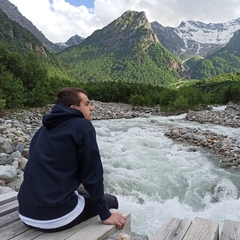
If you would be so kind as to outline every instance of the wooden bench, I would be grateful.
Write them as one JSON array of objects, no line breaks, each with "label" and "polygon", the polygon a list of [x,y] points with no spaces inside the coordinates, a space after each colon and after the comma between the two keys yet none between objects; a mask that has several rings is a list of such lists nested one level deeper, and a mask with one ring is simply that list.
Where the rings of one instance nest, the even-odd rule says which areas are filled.
[{"label": "wooden bench", "polygon": [[[106,225],[102,224],[98,216],[92,218],[70,229],[63,231],[55,233],[44,233],[40,231],[29,228],[22,223],[18,216],[18,209],[17,192],[11,192],[4,194],[0,195],[0,240],[9,240],[7,239],[16,240],[28,240],[35,239],[39,240],[43,239],[60,240],[75,240],[79,239],[94,240],[103,240],[120,230],[118,230],[114,225]],[[131,231],[131,214],[123,213],[127,218],[123,231]]]},{"label": "wooden bench", "polygon": [[220,237],[219,239],[219,225],[217,222],[197,217],[193,221],[185,219],[173,218],[166,222],[161,228],[154,238],[154,240],[240,240],[240,222],[231,221],[229,220],[225,220],[223,226]]}]

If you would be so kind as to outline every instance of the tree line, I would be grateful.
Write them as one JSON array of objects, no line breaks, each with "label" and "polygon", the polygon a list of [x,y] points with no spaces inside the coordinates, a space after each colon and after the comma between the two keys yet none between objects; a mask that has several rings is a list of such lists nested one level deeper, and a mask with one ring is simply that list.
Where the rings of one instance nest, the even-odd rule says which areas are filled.
[{"label": "tree line", "polygon": [[160,105],[162,111],[180,113],[189,110],[195,110],[203,108],[210,104],[225,104],[230,102],[240,103],[240,73],[233,73],[221,75],[213,78],[199,81],[195,80],[185,80],[182,85],[165,87],[156,85],[151,85],[146,78],[146,83],[142,83],[123,81],[109,81],[105,82],[99,81],[84,81],[80,82],[69,79],[67,74],[64,75],[63,72],[56,73],[57,70],[52,68],[35,53],[31,52],[23,56],[18,53],[8,50],[4,44],[0,44],[0,109],[7,109],[37,107],[41,107],[53,102],[57,91],[64,87],[74,86],[86,89],[89,94],[89,98],[99,101],[108,102],[120,102],[130,104],[134,106],[153,106]]},{"label": "tree line", "polygon": [[70,84],[72,81],[64,71],[60,71],[58,67],[55,67],[58,63],[51,63],[51,57],[47,60],[40,57],[35,52],[29,51],[27,53],[21,54],[17,52],[9,50],[4,43],[0,42],[0,103],[2,107],[10,108],[31,107],[43,106],[51,102],[56,90]]},{"label": "tree line", "polygon": [[214,104],[226,104],[230,102],[236,103],[240,103],[240,81],[235,81],[229,80],[217,82],[212,82],[208,80],[204,81],[193,81],[190,83],[178,88],[174,87],[153,86],[148,84],[128,83],[127,82],[89,83],[81,85],[88,91],[91,98],[95,100],[107,102],[118,102],[127,103],[136,106],[154,106],[159,105],[164,112],[177,113],[181,113],[190,110],[199,110],[205,108],[209,105]]}]

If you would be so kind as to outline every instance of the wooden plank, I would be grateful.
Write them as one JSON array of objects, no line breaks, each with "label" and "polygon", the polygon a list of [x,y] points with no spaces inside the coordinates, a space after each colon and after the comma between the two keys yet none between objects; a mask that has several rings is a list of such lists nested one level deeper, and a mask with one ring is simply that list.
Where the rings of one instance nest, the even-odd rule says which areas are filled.
[{"label": "wooden plank", "polygon": [[[72,228],[64,231],[53,233],[45,233],[41,235],[36,238],[33,239],[38,240],[43,240],[47,239],[56,240],[62,240],[69,239],[67,240],[80,239],[95,240],[99,239],[100,240],[104,239],[109,236],[118,231],[116,227],[113,225],[104,225],[100,220],[98,216],[96,216],[92,218],[87,220],[80,224],[75,226]],[[126,224],[125,225],[124,230],[129,231],[131,231],[131,214],[124,214],[127,218]]]},{"label": "wooden plank", "polygon": [[36,229],[31,229],[29,228],[28,230],[15,237],[11,238],[11,240],[29,240],[34,239],[43,234],[43,232],[35,230]]},{"label": "wooden plank", "polygon": [[18,202],[17,200],[13,200],[13,201],[8,202],[0,206],[0,216],[3,216],[9,213],[16,211],[18,208]]},{"label": "wooden plank", "polygon": [[[64,231],[53,233],[45,233],[41,231],[35,230],[37,229],[32,229],[27,227],[27,229],[23,228],[21,232],[18,231],[15,237],[11,237],[11,240],[23,240],[27,239],[29,240],[34,239],[41,240],[39,239],[45,240],[43,239],[59,240],[63,240],[67,239],[67,238],[83,228],[88,224],[90,224],[93,219],[89,219],[81,224],[74,227],[70,229]],[[9,234],[7,235],[10,236],[14,234]],[[1,240],[2,240],[1,238],[1,234],[0,237]]]},{"label": "wooden plank", "polygon": [[189,228],[191,224],[191,221],[186,219],[185,220],[176,218],[173,218],[169,220],[163,225],[155,236],[154,239],[157,240],[182,240],[186,232]]},{"label": "wooden plank", "polygon": [[0,205],[2,205],[6,203],[10,202],[17,199],[17,194],[19,193],[15,192],[8,192],[10,193],[1,194],[0,197]]},{"label": "wooden plank", "polygon": [[[70,239],[69,240],[79,239],[97,240],[95,239],[103,240],[114,233],[118,231],[114,225],[103,225],[98,216],[96,216],[70,229],[63,231],[55,233],[44,233],[40,231],[33,229],[29,228],[22,223],[18,217],[18,212],[14,211],[13,213],[9,213],[3,216],[2,216],[1,220],[4,220],[1,222],[0,239],[3,240],[17,240],[34,239],[39,240],[43,239],[60,240]],[[127,220],[124,229],[126,231],[131,231],[131,214],[126,214]],[[4,204],[4,205],[0,207],[4,207],[8,206],[10,208],[9,204],[16,202],[16,200],[12,202]]]},{"label": "wooden plank", "polygon": [[64,231],[52,233],[44,233],[36,238],[34,239],[39,240],[43,240],[47,239],[56,240],[64,240],[71,236],[82,229],[83,228],[84,228],[92,222],[97,220],[98,218],[98,216],[94,217],[85,221],[82,223]]},{"label": "wooden plank", "polygon": [[19,220],[19,215],[17,211],[16,211],[9,213],[0,217],[0,228],[4,228],[3,227],[8,225]]},{"label": "wooden plank", "polygon": [[[84,228],[77,232],[73,235],[66,239],[69,240],[76,240],[81,239],[94,240],[101,239],[98,237],[100,237],[105,234],[109,236],[117,231],[117,228],[113,225],[105,225],[99,220],[100,221],[95,221],[88,225]],[[103,239],[105,239],[104,237]],[[108,234],[109,232],[109,235]]]},{"label": "wooden plank", "polygon": [[240,222],[233,221],[229,220],[225,220],[223,226],[222,231],[220,236],[220,240],[240,240]]},{"label": "wooden plank", "polygon": [[[107,225],[103,224],[99,219],[98,221],[94,221],[90,224],[85,227],[67,239],[68,240],[77,240],[81,239],[94,240],[103,240],[110,236],[118,231],[118,230],[115,225]],[[123,230],[126,231],[130,231],[131,229],[129,222],[131,222],[131,215],[129,214],[125,217],[127,217],[127,224],[125,225]]]},{"label": "wooden plank", "polygon": [[19,221],[15,222],[2,228],[1,227],[0,235],[0,239],[3,240],[8,240],[13,238],[24,232],[29,230],[30,229],[21,222],[22,221]]},{"label": "wooden plank", "polygon": [[183,239],[186,240],[218,240],[219,236],[219,225],[217,222],[201,218],[197,217],[196,217],[192,223],[185,236]]}]

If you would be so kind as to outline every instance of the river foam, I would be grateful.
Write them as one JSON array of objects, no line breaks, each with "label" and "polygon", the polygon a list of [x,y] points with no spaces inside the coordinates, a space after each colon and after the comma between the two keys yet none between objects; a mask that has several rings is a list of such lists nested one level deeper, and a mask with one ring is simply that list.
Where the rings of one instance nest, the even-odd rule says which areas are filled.
[{"label": "river foam", "polygon": [[105,185],[106,191],[117,195],[119,200],[121,210],[125,210],[132,213],[132,230],[140,234],[148,235],[150,239],[154,236],[166,220],[172,217],[185,218],[193,220],[196,216],[218,221],[221,227],[224,219],[240,221],[240,194],[239,169],[224,169],[219,167],[219,158],[212,153],[210,153],[199,147],[192,146],[185,143],[179,143],[165,137],[164,133],[169,126],[186,125],[189,127],[208,128],[217,132],[227,132],[230,136],[237,133],[230,128],[184,121],[182,116],[162,117],[158,117],[129,119],[107,120],[94,122],[105,173]]}]

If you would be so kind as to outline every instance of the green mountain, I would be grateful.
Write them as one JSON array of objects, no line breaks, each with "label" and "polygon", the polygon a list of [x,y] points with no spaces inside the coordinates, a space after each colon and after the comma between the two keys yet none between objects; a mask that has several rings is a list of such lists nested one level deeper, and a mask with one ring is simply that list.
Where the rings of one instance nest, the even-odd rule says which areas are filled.
[{"label": "green mountain", "polygon": [[32,34],[24,28],[20,27],[20,25],[13,21],[9,19],[5,13],[1,10],[0,11],[0,40],[1,42],[5,42],[8,46],[10,50],[15,51],[21,53],[23,53],[30,50],[36,52],[40,55],[46,56],[47,54],[45,49],[40,41],[35,38],[33,34]]},{"label": "green mountain", "polygon": [[127,11],[121,16],[105,27],[96,31],[77,46],[66,49],[57,56],[77,73],[79,77],[83,78],[87,81],[100,82],[117,81],[137,83],[143,83],[155,85],[169,85],[177,81],[184,76],[186,70],[181,61],[160,44],[148,21],[144,12]]},{"label": "green mountain", "polygon": [[240,30],[239,30],[234,33],[234,35],[226,46],[221,49],[205,59],[193,58],[187,61],[186,64],[191,70],[191,78],[200,79],[208,78],[211,77],[226,73],[239,72],[240,70],[240,44],[239,46],[240,38]]},{"label": "green mountain", "polygon": [[35,54],[39,57],[38,60],[41,60],[43,65],[46,65],[49,76],[56,76],[62,77],[73,80],[72,73],[68,73],[67,69],[61,61],[57,58],[55,54],[47,50],[41,42],[30,32],[11,19],[0,9],[0,43],[5,45],[8,50],[20,54],[24,58],[29,54]]},{"label": "green mountain", "polygon": [[75,82],[74,74],[68,70],[64,64],[52,53],[48,51],[38,39],[34,35],[14,21],[8,18],[4,12],[0,10],[0,99],[4,101],[7,107],[16,107],[24,105],[32,106],[43,105],[51,99],[56,90],[67,83]]},{"label": "green mountain", "polygon": [[55,52],[59,52],[63,50],[65,47],[62,45],[55,44],[48,40],[41,31],[40,31],[33,25],[31,21],[30,21],[19,12],[17,7],[9,1],[7,0],[0,0],[0,9],[11,19],[16,22],[21,26],[26,29],[34,35],[48,50],[55,53]]}]

